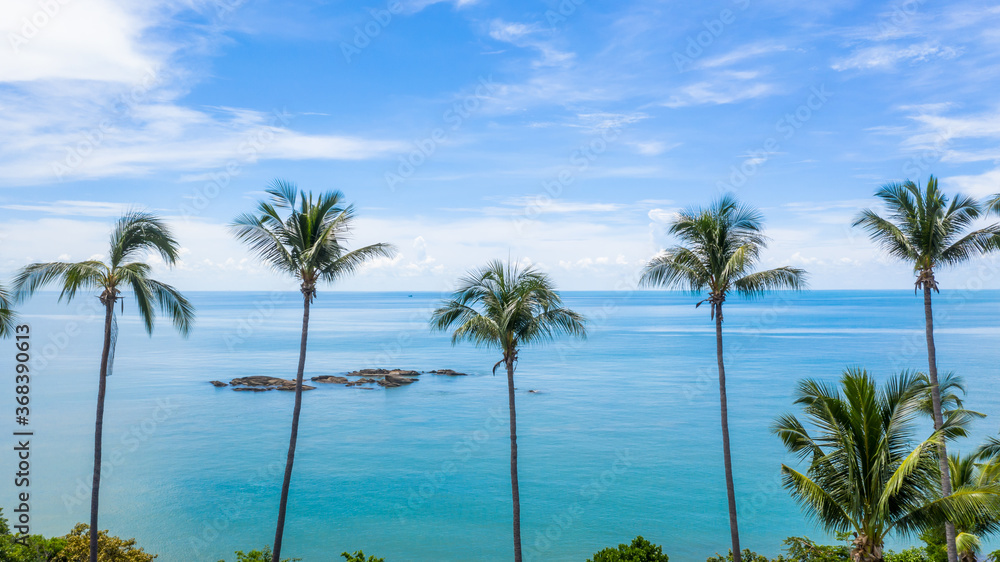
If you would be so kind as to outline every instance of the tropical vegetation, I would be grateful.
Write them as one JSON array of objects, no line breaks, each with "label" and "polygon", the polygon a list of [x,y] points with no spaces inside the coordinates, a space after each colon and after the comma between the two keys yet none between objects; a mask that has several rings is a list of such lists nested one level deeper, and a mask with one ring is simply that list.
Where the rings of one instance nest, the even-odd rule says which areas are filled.
[{"label": "tropical vegetation", "polygon": [[641,536],[637,536],[630,544],[619,544],[617,548],[607,548],[600,551],[591,558],[586,562],[669,562],[669,557],[663,553],[662,546],[652,544]]},{"label": "tropical vegetation", "polygon": [[988,485],[969,485],[941,497],[937,458],[939,444],[970,421],[968,416],[954,415],[921,442],[912,439],[926,388],[917,374],[905,372],[890,378],[880,389],[872,376],[861,368],[845,369],[839,387],[810,378],[799,383],[795,403],[802,407],[808,426],[791,413],[779,417],[773,429],[788,450],[808,466],[805,473],[783,464],[781,468],[784,485],[812,519],[831,532],[849,532],[853,534],[851,557],[856,562],[881,562],[884,558],[884,542],[891,533],[915,534],[940,522],[974,520],[989,511],[998,509],[1000,488]]},{"label": "tropical vegetation", "polygon": [[[976,228],[976,223],[985,213],[984,206],[974,198],[961,195],[950,198],[939,189],[937,177],[930,176],[924,190],[912,181],[884,185],[875,194],[887,209],[885,217],[870,209],[862,210],[853,224],[867,231],[871,238],[887,255],[911,265],[915,274],[915,291],[923,291],[928,370],[932,394],[934,427],[939,430],[944,425],[938,376],[932,303],[932,293],[940,291],[935,275],[940,268],[959,265],[1000,248],[1000,224],[992,224]],[[953,487],[949,474],[946,439],[938,443],[939,476],[941,480],[941,494],[949,495]],[[949,562],[958,561],[955,523],[950,521],[945,524]]]}]

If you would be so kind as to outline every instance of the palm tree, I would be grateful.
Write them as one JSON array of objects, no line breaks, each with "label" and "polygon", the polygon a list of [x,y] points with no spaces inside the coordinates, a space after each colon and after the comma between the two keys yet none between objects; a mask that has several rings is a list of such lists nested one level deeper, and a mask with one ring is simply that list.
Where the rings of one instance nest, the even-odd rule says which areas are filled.
[{"label": "palm tree", "polygon": [[708,297],[695,306],[708,302],[711,307],[711,317],[715,320],[723,448],[733,556],[736,562],[741,562],[737,513],[730,448],[728,409],[722,335],[723,304],[731,291],[747,297],[759,296],[771,290],[804,288],[806,275],[803,270],[786,266],[762,271],[755,271],[761,252],[767,245],[767,239],[762,232],[762,217],[757,210],[741,203],[730,195],[725,195],[706,209],[694,208],[679,213],[670,225],[669,232],[681,239],[681,244],[669,249],[653,258],[646,266],[639,285],[687,289],[696,293],[707,291]]},{"label": "palm tree", "polygon": [[170,266],[174,265],[179,255],[179,245],[168,227],[157,216],[141,211],[129,211],[118,220],[110,237],[110,248],[107,261],[90,260],[76,263],[34,263],[23,268],[16,277],[14,288],[18,300],[22,301],[47,285],[57,283],[61,285],[60,300],[71,301],[79,291],[99,291],[99,299],[105,310],[104,335],[100,367],[95,436],[94,464],[89,532],[90,550],[90,562],[97,562],[98,550],[98,515],[102,452],[102,439],[107,377],[111,374],[117,330],[117,323],[114,317],[115,304],[124,298],[122,290],[131,290],[148,334],[152,334],[157,308],[171,319],[175,328],[184,336],[188,335],[194,319],[194,307],[173,287],[151,278],[151,266],[142,261],[151,252],[156,253]]},{"label": "palm tree", "polygon": [[[932,292],[940,292],[935,277],[937,268],[965,263],[976,257],[1000,249],[1000,225],[994,224],[978,229],[971,228],[983,214],[983,208],[976,199],[960,195],[951,200],[938,189],[938,179],[931,175],[924,190],[912,181],[884,185],[875,194],[886,206],[888,214],[884,217],[870,209],[863,210],[854,221],[853,226],[864,228],[875,243],[889,256],[912,264],[916,275],[915,290],[923,290],[926,340],[935,429],[942,427],[943,419],[933,329]],[[942,494],[947,496],[953,490],[950,480],[946,442],[939,443],[939,459]],[[949,562],[957,562],[956,534],[954,525],[948,521],[946,528]]]},{"label": "palm tree", "polygon": [[510,422],[510,464],[513,510],[513,535],[515,562],[521,562],[520,508],[517,463],[516,420],[514,374],[520,348],[550,341],[560,334],[586,338],[585,318],[564,306],[549,277],[534,268],[494,261],[462,278],[459,289],[432,314],[431,324],[434,329],[444,331],[455,325],[451,343],[466,341],[502,352],[502,358],[493,367],[494,372],[502,365],[506,368]]},{"label": "palm tree", "polygon": [[15,329],[16,315],[13,310],[12,296],[5,287],[0,286],[0,338],[6,338],[13,334]]},{"label": "palm tree", "polygon": [[[349,252],[344,245],[344,238],[349,235],[355,216],[353,206],[343,204],[344,195],[338,191],[324,193],[314,199],[311,193],[300,192],[294,183],[275,179],[267,191],[271,198],[270,202],[263,201],[258,204],[257,214],[244,214],[238,217],[231,227],[237,239],[247,244],[256,256],[276,271],[291,276],[299,281],[304,304],[292,423],[272,555],[273,562],[280,560],[287,501],[296,445],[302,397],[302,388],[306,356],[310,306],[316,297],[318,283],[338,281],[354,273],[370,260],[380,257],[392,257],[395,253],[394,247],[385,243],[373,244]],[[279,214],[279,210],[288,212],[285,219]]]},{"label": "palm tree", "polygon": [[[950,473],[952,484],[956,490],[984,488],[983,487],[1000,485],[1000,476],[989,464],[983,465],[984,455],[983,451],[979,450],[970,455],[958,456],[953,454],[949,458]],[[981,546],[981,540],[986,535],[996,533],[1000,528],[1000,514],[995,511],[989,511],[978,514],[973,520],[960,523],[957,528],[956,545],[960,562],[976,562]]]},{"label": "palm tree", "polygon": [[928,437],[916,445],[912,440],[914,420],[919,416],[925,388],[918,375],[906,372],[891,378],[880,389],[866,370],[846,369],[838,387],[815,380],[804,380],[798,385],[796,404],[800,405],[817,433],[813,434],[793,415],[780,416],[772,428],[788,450],[809,466],[806,475],[784,464],[781,469],[785,486],[805,510],[829,532],[853,532],[852,560],[856,562],[882,562],[884,540],[893,532],[911,534],[949,520],[961,521],[972,520],[998,507],[998,486],[965,486],[944,497],[939,496],[939,470],[936,447],[944,438],[952,436],[971,420],[966,416],[952,416]]}]

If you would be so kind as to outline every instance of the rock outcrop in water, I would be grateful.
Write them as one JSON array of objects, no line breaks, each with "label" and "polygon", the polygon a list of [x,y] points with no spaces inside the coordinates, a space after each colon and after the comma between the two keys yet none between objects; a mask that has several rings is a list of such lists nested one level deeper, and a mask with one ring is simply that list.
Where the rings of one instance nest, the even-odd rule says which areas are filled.
[{"label": "rock outcrop in water", "polygon": [[[229,384],[234,387],[234,390],[255,391],[279,390],[288,391],[295,391],[296,382],[292,380],[266,376],[248,376],[250,377],[235,378],[231,380]],[[302,390],[312,390],[316,388],[313,386],[303,385]]]},{"label": "rock outcrop in water", "polygon": [[[326,375],[311,377],[311,381],[328,384],[342,384],[349,387],[372,388],[361,386],[375,384],[385,388],[393,388],[411,384],[423,373],[418,371],[398,369],[367,368],[348,373],[344,376]],[[229,384],[219,381],[209,381],[216,387],[232,386],[234,391],[245,391],[258,392],[276,390],[295,391],[295,381],[281,378],[265,376],[249,376],[232,379]],[[467,374],[448,369],[439,369],[427,373],[443,376],[468,376]],[[303,385],[303,390],[314,390],[314,386]]]},{"label": "rock outcrop in water", "polygon": [[312,381],[321,383],[342,384],[347,384],[350,382],[348,378],[330,375],[311,377]]}]

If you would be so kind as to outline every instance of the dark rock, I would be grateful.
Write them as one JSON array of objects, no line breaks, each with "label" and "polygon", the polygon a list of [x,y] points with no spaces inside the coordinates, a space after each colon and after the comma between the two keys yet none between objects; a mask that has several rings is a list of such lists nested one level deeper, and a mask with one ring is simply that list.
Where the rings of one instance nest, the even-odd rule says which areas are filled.
[{"label": "dark rock", "polygon": [[273,390],[273,388],[253,387],[234,387],[233,390],[236,391],[244,391],[259,392],[263,392]]},{"label": "dark rock", "polygon": [[415,382],[415,379],[410,377],[390,374],[386,374],[383,379],[378,381],[377,384],[386,388],[390,388],[397,387]]},{"label": "dark rock", "polygon": [[328,375],[321,376],[313,377],[310,380],[321,383],[346,384],[350,382],[347,378],[343,377]]},{"label": "dark rock", "polygon": [[[283,390],[295,390],[296,382],[292,380],[266,376],[248,376],[250,377],[236,378],[231,380],[229,384],[235,387],[249,387],[247,388],[234,388],[234,390],[246,390],[251,389],[270,390],[274,389]],[[310,390],[315,389],[315,387],[303,385],[303,390]]]},{"label": "dark rock", "polygon": [[229,386],[225,383],[220,381],[209,381],[211,384],[217,387],[224,387]]},{"label": "dark rock", "polygon": [[369,375],[382,376],[391,375],[411,377],[420,376],[420,372],[411,370],[391,369],[363,369],[346,374],[349,376],[360,376]]},{"label": "dark rock", "polygon": [[461,373],[450,369],[442,369],[440,370],[428,371],[432,374],[446,376],[469,376],[465,373]]}]

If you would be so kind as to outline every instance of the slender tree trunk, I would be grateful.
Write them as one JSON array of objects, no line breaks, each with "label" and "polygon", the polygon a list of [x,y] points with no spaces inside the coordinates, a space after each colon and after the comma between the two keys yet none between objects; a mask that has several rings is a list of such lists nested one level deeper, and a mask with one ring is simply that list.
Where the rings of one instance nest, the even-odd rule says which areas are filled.
[{"label": "slender tree trunk", "polygon": [[715,310],[717,355],[719,378],[722,435],[726,482],[730,523],[733,558],[734,562],[741,562],[741,554],[739,538],[737,511],[730,447],[725,370],[723,356],[722,319],[722,306],[720,302]]},{"label": "slender tree trunk", "polygon": [[302,401],[302,389],[307,346],[307,342],[311,293],[304,292],[304,307],[299,360],[296,380],[295,397],[290,438],[280,500],[278,517],[272,555],[272,562],[279,562],[286,514],[286,509],[297,439],[297,435]]},{"label": "slender tree trunk", "polygon": [[[939,430],[943,424],[942,408],[936,361],[936,352],[933,332],[932,289],[930,283],[924,283],[924,305],[926,328],[926,336],[928,355],[929,375],[931,386],[934,426],[935,430]],[[943,439],[938,446],[942,491],[943,497],[951,494],[952,490],[946,445]],[[949,562],[958,562],[958,557],[956,543],[956,530],[953,522],[945,522],[947,549]]]},{"label": "slender tree trunk", "polygon": [[519,489],[517,463],[516,420],[514,374],[514,366],[512,358],[506,361],[508,385],[509,413],[510,417],[510,463],[513,516],[513,538],[515,562],[522,562],[521,541]]},{"label": "slender tree trunk", "polygon": [[98,520],[100,479],[101,475],[103,422],[106,388],[106,383],[111,342],[111,331],[115,301],[113,297],[109,302],[104,302],[106,309],[103,349],[101,358],[95,432],[94,462],[90,522],[89,532],[90,562],[98,562],[98,539],[99,535]]}]

